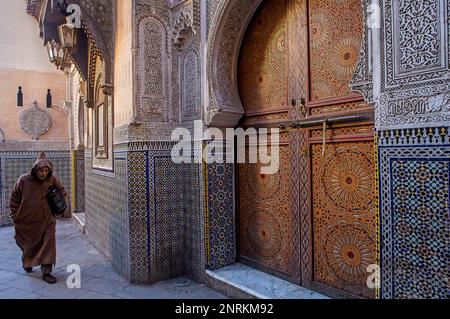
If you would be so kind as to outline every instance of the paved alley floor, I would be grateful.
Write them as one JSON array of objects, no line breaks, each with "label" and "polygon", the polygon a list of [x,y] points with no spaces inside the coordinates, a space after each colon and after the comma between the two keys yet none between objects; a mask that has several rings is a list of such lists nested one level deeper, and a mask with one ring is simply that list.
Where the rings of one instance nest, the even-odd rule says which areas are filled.
[{"label": "paved alley floor", "polygon": [[[40,267],[35,267],[32,273],[27,273],[22,269],[20,249],[15,244],[13,227],[0,227],[0,299],[92,299],[221,299],[227,297],[203,285],[182,277],[156,283],[152,285],[133,285],[112,270],[112,266],[77,229],[71,221],[58,221],[57,230],[57,263],[53,273],[58,280],[56,284],[51,285],[41,280]],[[66,272],[66,267],[71,264],[78,264],[81,269],[81,288],[69,289],[66,282],[71,273]]]}]

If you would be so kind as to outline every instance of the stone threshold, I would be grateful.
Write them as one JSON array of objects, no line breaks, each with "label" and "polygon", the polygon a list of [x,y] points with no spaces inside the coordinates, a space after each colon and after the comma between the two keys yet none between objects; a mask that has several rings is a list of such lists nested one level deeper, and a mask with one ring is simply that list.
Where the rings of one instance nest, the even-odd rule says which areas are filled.
[{"label": "stone threshold", "polygon": [[74,224],[76,225],[78,229],[82,234],[86,234],[86,226],[85,217],[85,213],[76,213],[72,214]]},{"label": "stone threshold", "polygon": [[300,286],[291,283],[248,266],[238,263],[212,271],[206,269],[206,284],[212,288],[232,298],[247,299],[330,299],[325,296]]}]

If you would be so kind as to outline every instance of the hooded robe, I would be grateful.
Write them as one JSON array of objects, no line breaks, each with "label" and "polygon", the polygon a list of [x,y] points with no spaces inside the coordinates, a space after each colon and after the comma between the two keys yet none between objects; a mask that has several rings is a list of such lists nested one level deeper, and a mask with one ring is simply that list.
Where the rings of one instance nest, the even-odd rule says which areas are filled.
[{"label": "hooded robe", "polygon": [[[56,220],[52,214],[47,199],[47,195],[51,187],[55,186],[60,188],[65,198],[67,194],[59,179],[53,175],[53,165],[43,152],[38,157],[31,171],[27,174],[20,176],[13,189],[10,201],[10,216],[14,223],[15,229],[15,239],[18,246],[23,252],[22,259],[23,267],[32,267],[40,265],[54,265],[56,262],[56,240],[55,236]],[[47,178],[43,181],[38,178],[37,171],[44,167],[49,167],[49,173]]]}]

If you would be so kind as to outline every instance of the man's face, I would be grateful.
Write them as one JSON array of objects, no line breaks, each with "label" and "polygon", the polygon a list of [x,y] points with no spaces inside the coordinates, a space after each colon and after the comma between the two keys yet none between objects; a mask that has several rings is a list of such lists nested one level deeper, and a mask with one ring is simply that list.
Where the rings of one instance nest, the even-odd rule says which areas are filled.
[{"label": "man's face", "polygon": [[37,175],[39,179],[43,181],[44,180],[46,179],[49,173],[49,168],[47,167],[42,167],[44,168],[40,168],[37,172]]}]

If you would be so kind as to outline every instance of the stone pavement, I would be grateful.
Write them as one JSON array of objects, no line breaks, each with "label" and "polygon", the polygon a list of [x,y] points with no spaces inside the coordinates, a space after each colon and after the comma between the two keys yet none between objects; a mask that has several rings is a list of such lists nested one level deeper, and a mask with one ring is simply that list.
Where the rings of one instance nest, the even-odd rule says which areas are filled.
[{"label": "stone pavement", "polygon": [[[85,236],[78,232],[75,225],[71,221],[59,220],[57,227],[57,262],[53,273],[58,280],[56,284],[50,285],[42,280],[39,267],[35,267],[33,272],[28,274],[21,267],[21,253],[14,241],[14,227],[0,227],[0,299],[133,299],[221,299],[226,297],[212,289],[183,277],[173,279],[156,283],[152,285],[133,285],[113,271],[111,264],[87,240]],[[71,264],[78,264],[81,268],[81,288],[69,289],[66,284],[66,280],[71,273],[66,272],[66,267]]]}]

